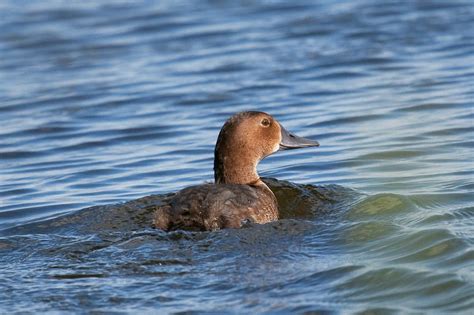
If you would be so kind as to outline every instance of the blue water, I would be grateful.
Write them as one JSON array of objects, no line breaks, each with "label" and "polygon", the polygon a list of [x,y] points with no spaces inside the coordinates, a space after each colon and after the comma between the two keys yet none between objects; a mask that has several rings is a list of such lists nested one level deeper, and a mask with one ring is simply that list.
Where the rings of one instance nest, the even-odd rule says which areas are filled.
[{"label": "blue water", "polygon": [[[472,1],[223,1],[18,1],[0,1],[0,313],[174,313],[178,312],[217,313],[442,313],[469,314],[474,308],[474,5]],[[163,197],[184,187],[213,179],[213,149],[220,127],[231,114],[243,110],[263,110],[275,116],[289,131],[320,141],[321,148],[282,152],[264,160],[258,168],[279,198],[282,221],[243,229],[201,233],[180,232],[166,233],[151,228],[152,208],[162,203]]]}]

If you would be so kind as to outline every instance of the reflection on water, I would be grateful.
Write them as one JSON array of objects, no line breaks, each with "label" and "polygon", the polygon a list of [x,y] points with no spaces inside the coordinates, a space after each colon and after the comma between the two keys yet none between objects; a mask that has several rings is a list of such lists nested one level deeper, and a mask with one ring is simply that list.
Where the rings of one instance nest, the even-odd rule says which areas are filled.
[{"label": "reflection on water", "polygon": [[[473,154],[474,6],[468,1],[319,1],[282,2],[278,1],[138,2],[80,2],[44,1],[38,3],[7,0],[1,3],[0,72],[0,261],[2,265],[0,298],[3,312],[35,313],[44,311],[75,312],[198,311],[274,312],[341,311],[382,313],[413,312],[469,313],[474,307],[474,183]],[[320,149],[278,153],[262,162],[259,168],[280,201],[282,220],[265,225],[207,233],[176,232],[166,233],[150,228],[152,210],[169,194],[184,187],[212,179],[212,151],[220,126],[234,112],[251,109],[269,112],[297,134],[319,140]]]}]

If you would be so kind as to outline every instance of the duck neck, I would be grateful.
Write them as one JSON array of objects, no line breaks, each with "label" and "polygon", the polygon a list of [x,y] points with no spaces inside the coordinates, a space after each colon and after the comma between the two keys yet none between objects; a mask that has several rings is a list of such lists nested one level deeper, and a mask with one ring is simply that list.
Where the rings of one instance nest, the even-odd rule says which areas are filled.
[{"label": "duck neck", "polygon": [[258,162],[257,160],[250,160],[248,156],[237,154],[233,154],[230,152],[227,154],[220,154],[216,151],[214,162],[214,172],[215,182],[218,184],[233,184],[260,185],[264,185],[259,176],[256,169]]}]

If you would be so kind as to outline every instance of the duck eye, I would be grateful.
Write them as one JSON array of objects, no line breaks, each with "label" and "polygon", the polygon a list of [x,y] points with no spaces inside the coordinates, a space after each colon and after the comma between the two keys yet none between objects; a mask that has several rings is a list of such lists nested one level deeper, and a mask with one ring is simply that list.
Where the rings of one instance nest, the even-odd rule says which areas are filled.
[{"label": "duck eye", "polygon": [[262,119],[261,123],[264,127],[268,127],[270,125],[270,121],[266,118]]}]

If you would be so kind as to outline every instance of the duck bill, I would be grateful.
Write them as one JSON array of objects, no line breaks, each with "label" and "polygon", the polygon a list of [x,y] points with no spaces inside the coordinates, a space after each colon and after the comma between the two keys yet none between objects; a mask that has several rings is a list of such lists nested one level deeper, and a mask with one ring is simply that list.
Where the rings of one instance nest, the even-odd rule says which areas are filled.
[{"label": "duck bill", "polygon": [[289,132],[284,128],[280,125],[281,129],[281,141],[279,146],[279,150],[287,150],[300,148],[311,147],[316,147],[320,144],[316,141],[297,136]]}]

